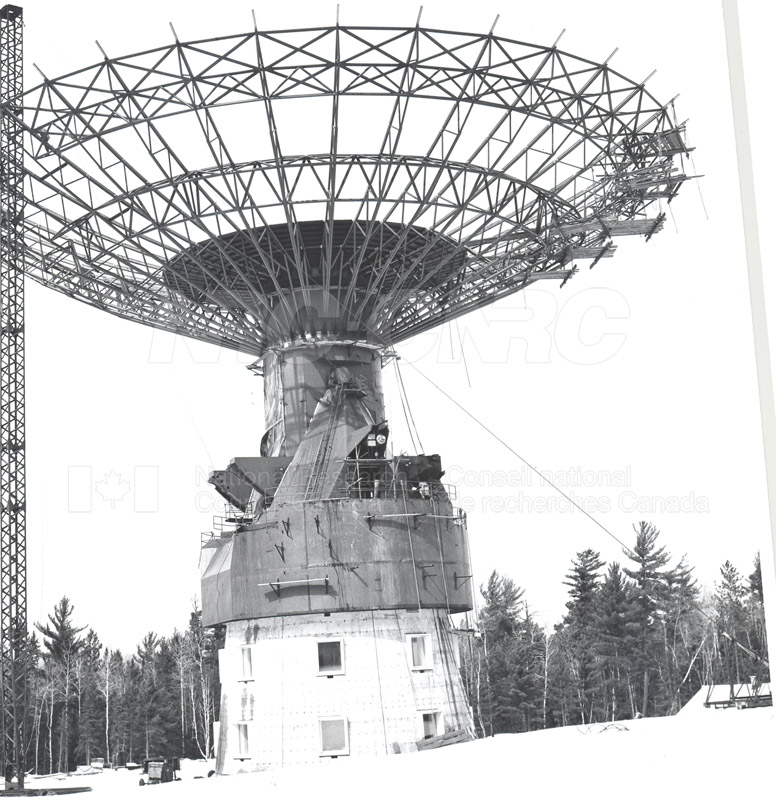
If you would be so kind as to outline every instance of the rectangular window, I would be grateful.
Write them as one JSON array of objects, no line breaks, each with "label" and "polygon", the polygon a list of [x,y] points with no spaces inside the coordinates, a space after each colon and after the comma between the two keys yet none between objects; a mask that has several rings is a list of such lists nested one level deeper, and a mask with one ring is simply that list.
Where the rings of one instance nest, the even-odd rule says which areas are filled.
[{"label": "rectangular window", "polygon": [[348,722],[346,718],[319,718],[320,744],[321,756],[330,756],[347,755],[349,752],[348,729]]},{"label": "rectangular window", "polygon": [[344,649],[342,640],[317,641],[318,667],[318,675],[335,675],[344,674]]},{"label": "rectangular window", "polygon": [[428,670],[432,668],[431,638],[428,634],[411,634],[407,636],[411,666],[413,670]]},{"label": "rectangular window", "polygon": [[423,738],[428,739],[440,735],[441,712],[425,712],[422,714],[423,732]]},{"label": "rectangular window", "polygon": [[237,723],[238,735],[238,758],[249,758],[249,748],[248,727],[247,723]]},{"label": "rectangular window", "polygon": [[242,648],[242,680],[253,680],[252,665],[252,648],[247,646]]}]

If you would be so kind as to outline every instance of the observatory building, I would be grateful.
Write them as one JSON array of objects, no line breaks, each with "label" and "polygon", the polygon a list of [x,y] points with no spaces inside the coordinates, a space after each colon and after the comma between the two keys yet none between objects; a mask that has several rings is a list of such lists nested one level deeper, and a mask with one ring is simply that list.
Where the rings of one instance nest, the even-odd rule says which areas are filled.
[{"label": "observatory building", "polygon": [[396,346],[413,336],[545,280],[564,285],[579,268],[613,256],[619,236],[653,236],[683,181],[684,134],[670,107],[605,64],[497,36],[412,27],[371,28],[335,25],[314,29],[243,33],[112,57],[24,92],[24,261],[25,273],[42,284],[121,317],[250,354],[264,382],[264,433],[260,442],[234,443],[236,457],[210,480],[228,504],[225,518],[201,548],[203,618],[206,625],[226,625],[216,768],[225,773],[341,757],[406,751],[430,736],[466,737],[472,724],[457,662],[457,644],[449,615],[471,610],[473,598],[467,527],[438,455],[392,453],[380,377]]}]

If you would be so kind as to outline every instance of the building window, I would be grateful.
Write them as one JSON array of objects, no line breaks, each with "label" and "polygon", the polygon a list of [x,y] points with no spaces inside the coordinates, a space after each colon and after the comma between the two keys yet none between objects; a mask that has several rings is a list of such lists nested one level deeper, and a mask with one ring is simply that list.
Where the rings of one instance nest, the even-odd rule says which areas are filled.
[{"label": "building window", "polygon": [[238,738],[238,753],[237,758],[244,759],[249,758],[249,747],[248,726],[245,722],[237,724]]},{"label": "building window", "polygon": [[348,724],[347,718],[321,718],[319,721],[320,743],[320,750],[321,756],[336,756],[349,754]]},{"label": "building window", "polygon": [[344,644],[342,640],[326,640],[317,642],[318,668],[318,674],[330,676],[344,674]]},{"label": "building window", "polygon": [[253,680],[252,661],[252,647],[246,646],[241,648],[242,667],[241,680]]},{"label": "building window", "polygon": [[427,634],[409,634],[407,638],[411,667],[414,670],[422,671],[432,669],[431,637]]},{"label": "building window", "polygon": [[440,712],[423,712],[422,715],[423,735],[423,739],[428,739],[440,735],[441,731],[440,730],[442,716]]}]

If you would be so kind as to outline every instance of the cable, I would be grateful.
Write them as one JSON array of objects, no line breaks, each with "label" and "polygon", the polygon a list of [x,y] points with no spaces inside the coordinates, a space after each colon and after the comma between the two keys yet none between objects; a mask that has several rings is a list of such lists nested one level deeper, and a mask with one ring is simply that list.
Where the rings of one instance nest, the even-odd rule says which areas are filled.
[{"label": "cable", "polygon": [[414,420],[408,398],[398,362],[395,358],[394,362],[402,407],[410,437],[417,453],[422,453],[424,450],[417,427]]},{"label": "cable", "polygon": [[424,449],[419,432],[412,413],[411,407],[404,383],[398,359],[395,360],[396,368],[402,392],[406,405],[407,412],[409,416],[409,421],[414,431],[415,437],[419,446],[419,452],[423,453]]},{"label": "cable", "polygon": [[630,548],[580,505],[524,458],[497,434],[440,387],[430,378],[413,364],[410,364],[420,375],[455,405],[535,473],[586,516],[629,553],[636,555]]},{"label": "cable", "polygon": [[[568,495],[538,470],[492,430],[440,387],[430,378],[413,364],[410,364],[421,376],[476,423],[488,433],[574,506],[586,516],[602,530],[622,547],[625,553],[638,560],[634,551]],[[769,667],[768,660],[759,656],[729,633],[723,629],[723,635],[744,651],[753,656]],[[712,617],[697,602],[691,601],[695,609],[709,621],[716,625],[717,621]]]},{"label": "cable", "polygon": [[[695,182],[697,183],[699,195],[706,219],[708,222],[709,217],[702,192],[699,179]],[[690,152],[689,157],[693,170],[693,171],[697,173],[697,171],[692,153]]]},{"label": "cable", "polygon": [[[179,397],[187,412],[198,437],[207,457],[212,470],[214,462],[200,429],[192,412],[186,397],[177,380],[174,380],[173,382],[178,392]],[[173,360],[171,367],[171,374],[175,379],[175,365]]]},{"label": "cable", "polygon": [[458,337],[460,350],[465,372],[468,386],[471,388],[471,382],[466,359],[464,347],[463,339],[461,335],[459,326],[458,317],[456,317],[454,321]]},{"label": "cable", "polygon": [[402,386],[400,382],[400,378],[398,373],[398,369],[395,365],[394,368],[397,374],[397,386],[399,390],[399,398],[407,430],[409,435],[412,448],[415,450],[416,454],[420,452],[420,449],[416,441],[409,419],[406,403],[406,399],[402,390]]}]

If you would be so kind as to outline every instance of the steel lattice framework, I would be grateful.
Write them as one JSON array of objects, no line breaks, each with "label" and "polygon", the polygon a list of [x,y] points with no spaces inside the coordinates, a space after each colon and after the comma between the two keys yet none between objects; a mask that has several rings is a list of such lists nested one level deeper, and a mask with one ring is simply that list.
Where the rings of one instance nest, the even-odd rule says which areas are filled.
[{"label": "steel lattice framework", "polygon": [[0,185],[0,641],[0,652],[2,679],[3,771],[10,763],[16,773],[19,789],[24,787],[24,755],[26,700],[26,635],[27,631],[26,566],[24,327],[23,219],[24,214],[23,171],[23,150],[20,101],[22,90],[22,9],[8,4],[0,10],[0,163],[2,170]]},{"label": "steel lattice framework", "polygon": [[35,87],[24,94],[27,156],[25,243],[26,270],[36,281],[123,317],[259,355],[273,340],[271,319],[296,318],[311,304],[324,308],[318,324],[322,331],[352,331],[392,344],[546,278],[568,279],[578,258],[596,260],[614,253],[614,235],[650,235],[660,229],[664,215],[650,208],[671,200],[686,177],[674,158],[687,150],[669,106],[609,67],[560,51],[494,36],[420,28],[334,27],[249,33],[162,47],[100,63]]}]

